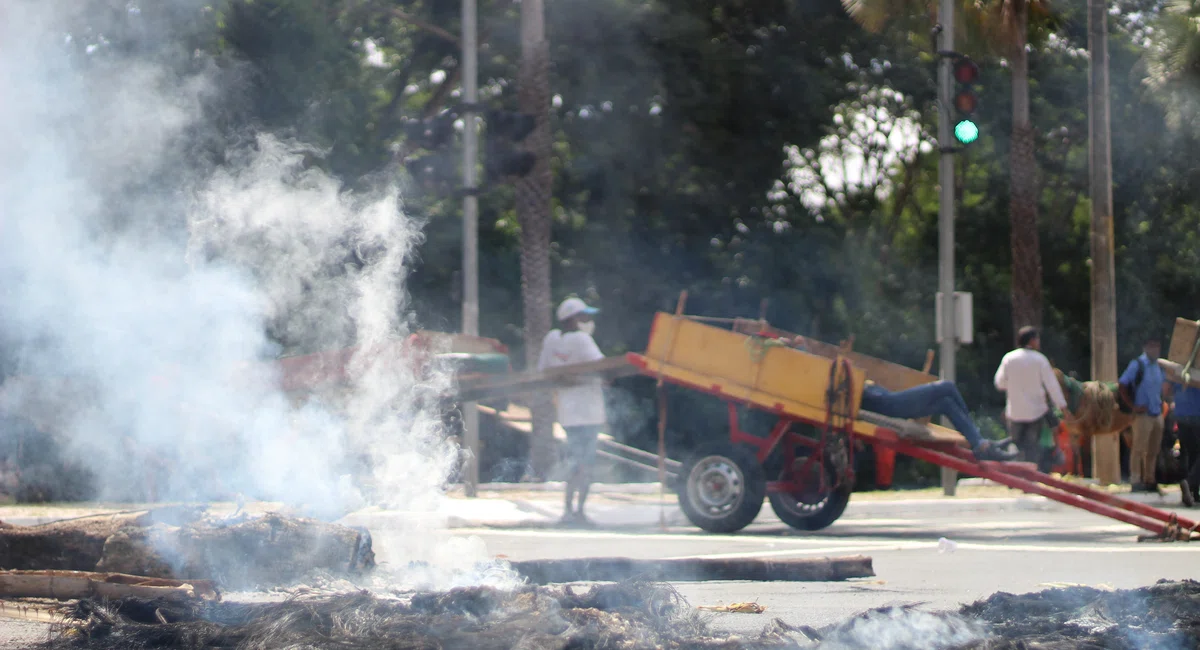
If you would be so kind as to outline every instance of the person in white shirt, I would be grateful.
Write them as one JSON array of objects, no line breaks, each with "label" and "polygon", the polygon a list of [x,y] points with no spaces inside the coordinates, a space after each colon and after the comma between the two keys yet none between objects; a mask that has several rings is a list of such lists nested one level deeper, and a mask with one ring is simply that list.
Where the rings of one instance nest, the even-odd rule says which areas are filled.
[{"label": "person in white shirt", "polygon": [[1007,395],[1005,415],[1010,436],[1021,451],[1021,459],[1026,462],[1036,462],[1045,467],[1045,457],[1040,442],[1041,432],[1047,417],[1052,417],[1047,399],[1063,412],[1065,418],[1070,418],[1065,397],[1049,361],[1040,350],[1040,333],[1035,327],[1027,326],[1020,329],[1018,336],[1018,347],[1004,356],[996,373],[994,381],[996,388]]},{"label": "person in white shirt", "polygon": [[[584,504],[588,495],[599,434],[607,428],[607,421],[602,380],[597,377],[588,377],[556,389],[557,419],[567,434],[568,466],[563,524],[590,524],[584,513]],[[600,360],[605,358],[592,337],[595,325],[593,317],[599,311],[577,298],[568,298],[559,305],[556,316],[562,328],[553,330],[544,339],[539,359],[539,371],[554,367]],[[578,504],[573,507],[573,496],[578,493]]]}]

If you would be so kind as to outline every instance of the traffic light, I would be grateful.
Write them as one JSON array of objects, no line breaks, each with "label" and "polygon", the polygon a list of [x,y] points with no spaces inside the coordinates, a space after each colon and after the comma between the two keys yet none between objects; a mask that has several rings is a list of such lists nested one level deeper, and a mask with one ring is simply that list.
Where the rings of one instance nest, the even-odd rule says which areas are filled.
[{"label": "traffic light", "polygon": [[528,137],[536,127],[536,116],[523,113],[499,111],[488,111],[485,116],[486,132],[484,144],[485,172],[488,182],[493,182],[509,177],[523,177],[531,172],[536,162],[536,157],[533,153],[518,149],[517,145]]},{"label": "traffic light", "polygon": [[956,84],[953,102],[953,107],[957,115],[957,121],[953,130],[954,136],[962,145],[971,144],[979,137],[979,129],[972,117],[976,111],[979,103],[975,90],[979,77],[979,68],[972,60],[964,56],[960,56],[953,63],[953,74]]}]

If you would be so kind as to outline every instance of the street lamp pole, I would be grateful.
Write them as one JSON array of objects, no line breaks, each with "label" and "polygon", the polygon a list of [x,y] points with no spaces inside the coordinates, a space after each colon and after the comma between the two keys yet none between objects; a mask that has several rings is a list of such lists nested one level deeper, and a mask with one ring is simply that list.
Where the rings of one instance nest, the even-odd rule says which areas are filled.
[{"label": "street lamp pole", "polygon": [[[463,162],[463,270],[462,334],[479,336],[478,274],[478,229],[477,162],[478,145],[477,100],[477,0],[462,0],[462,70],[464,109]],[[470,453],[464,468],[464,482],[467,496],[475,497],[479,478],[479,416],[476,403],[470,402],[462,405],[464,443]]]},{"label": "street lamp pole", "polygon": [[[953,130],[953,59],[944,53],[954,52],[954,0],[941,0],[939,16],[940,28],[940,42],[937,48],[944,54],[938,58],[938,104],[939,108],[938,143],[940,149],[939,176],[940,189],[938,226],[939,236],[939,290],[941,302],[941,329],[943,334],[940,346],[940,368],[941,380],[955,382],[955,359],[958,336],[956,326],[954,225],[955,213],[955,151]],[[944,494],[952,496],[956,491],[957,471],[942,468],[942,479]]]}]

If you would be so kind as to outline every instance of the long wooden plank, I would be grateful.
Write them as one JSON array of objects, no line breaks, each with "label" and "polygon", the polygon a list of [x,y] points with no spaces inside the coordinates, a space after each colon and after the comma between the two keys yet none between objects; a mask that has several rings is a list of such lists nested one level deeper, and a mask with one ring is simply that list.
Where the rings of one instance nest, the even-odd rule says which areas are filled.
[{"label": "long wooden plank", "polygon": [[169,600],[182,600],[195,599],[220,600],[220,595],[213,582],[206,580],[195,580],[185,581],[150,578],[125,574],[58,570],[32,571],[0,571],[0,598],[48,598],[64,600],[93,596],[108,598],[118,598],[132,596],[144,598],[161,598]]},{"label": "long wooden plank", "polygon": [[891,391],[900,391],[937,381],[938,377],[922,371],[850,350],[812,338],[802,336],[756,321],[739,321],[734,330],[745,334],[762,333],[793,339],[797,337],[803,342],[803,350],[835,361],[840,357],[848,358],[851,363],[865,371],[867,379]]},{"label": "long wooden plank", "polygon": [[[1197,337],[1200,333],[1200,322],[1177,317],[1171,339],[1167,359],[1181,366],[1186,364],[1194,349]],[[1199,359],[1192,363],[1196,365]]]},{"label": "long wooden plank", "polygon": [[745,580],[750,581],[837,581],[875,576],[872,559],[864,555],[837,558],[771,559],[748,558],[744,559],[689,558],[669,559],[636,559],[621,557],[580,558],[520,561],[511,562],[514,569],[535,584],[605,581],[620,581],[633,579],[669,581]]},{"label": "long wooden plank", "polygon": [[540,372],[534,371],[486,377],[460,381],[455,392],[458,398],[464,402],[483,401],[548,390],[587,378],[597,377],[607,380],[638,374],[638,370],[629,364],[624,356],[615,356],[592,362],[574,364],[552,368]]},{"label": "long wooden plank", "polygon": [[[1183,383],[1182,376],[1183,366],[1168,360],[1159,358],[1158,362],[1168,380],[1174,382]],[[1194,366],[1190,373],[1190,380],[1189,385],[1200,389],[1200,367]]]}]

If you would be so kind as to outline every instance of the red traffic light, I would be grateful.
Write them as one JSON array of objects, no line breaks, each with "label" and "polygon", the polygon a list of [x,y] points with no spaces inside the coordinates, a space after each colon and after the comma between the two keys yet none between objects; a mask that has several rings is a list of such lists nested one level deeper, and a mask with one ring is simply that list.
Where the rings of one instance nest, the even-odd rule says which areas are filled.
[{"label": "red traffic light", "polygon": [[966,58],[961,58],[956,61],[953,70],[954,76],[957,82],[961,84],[971,84],[976,82],[979,77],[979,68],[974,62]]},{"label": "red traffic light", "polygon": [[978,100],[974,93],[967,91],[957,93],[954,99],[954,108],[960,113],[968,115],[974,113],[978,105]]}]

